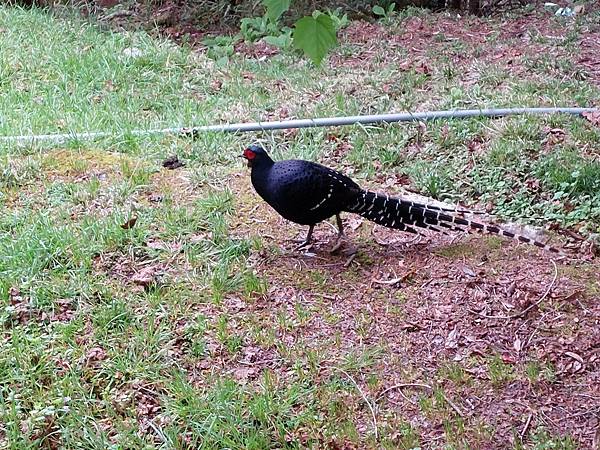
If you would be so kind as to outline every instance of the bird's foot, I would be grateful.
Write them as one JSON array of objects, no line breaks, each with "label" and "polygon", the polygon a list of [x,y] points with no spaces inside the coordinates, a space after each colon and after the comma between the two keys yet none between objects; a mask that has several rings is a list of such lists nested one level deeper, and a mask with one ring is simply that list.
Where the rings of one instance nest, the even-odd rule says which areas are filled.
[{"label": "bird's foot", "polygon": [[335,244],[329,251],[330,254],[336,254],[342,247],[344,243],[344,236],[338,236],[338,237],[336,240]]},{"label": "bird's foot", "polygon": [[313,244],[311,241],[305,240],[295,247],[295,250],[298,251],[304,250],[304,251],[308,250],[312,248]]},{"label": "bird's foot", "polygon": [[329,251],[330,254],[335,254],[339,252],[343,247],[346,247],[342,253],[346,255],[352,254],[357,252],[357,247],[351,244],[346,246],[347,240],[345,235],[338,235],[335,244]]}]

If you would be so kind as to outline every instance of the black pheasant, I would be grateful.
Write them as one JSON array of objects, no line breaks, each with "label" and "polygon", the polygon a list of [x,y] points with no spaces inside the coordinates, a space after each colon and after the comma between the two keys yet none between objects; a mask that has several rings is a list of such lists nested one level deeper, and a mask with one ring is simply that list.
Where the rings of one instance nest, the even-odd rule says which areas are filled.
[{"label": "black pheasant", "polygon": [[424,228],[441,232],[445,229],[465,232],[470,229],[501,235],[559,253],[557,249],[528,237],[516,234],[493,225],[488,225],[476,222],[457,216],[460,210],[444,208],[366,191],[345,175],[319,164],[303,160],[287,160],[274,162],[260,145],[252,145],[244,150],[243,155],[251,169],[251,181],[257,193],[284,218],[296,223],[310,226],[304,245],[311,242],[314,225],[335,215],[339,232],[337,237],[343,236],[343,226],[340,216],[341,212],[356,213],[367,219],[383,226],[417,234],[416,228]]}]

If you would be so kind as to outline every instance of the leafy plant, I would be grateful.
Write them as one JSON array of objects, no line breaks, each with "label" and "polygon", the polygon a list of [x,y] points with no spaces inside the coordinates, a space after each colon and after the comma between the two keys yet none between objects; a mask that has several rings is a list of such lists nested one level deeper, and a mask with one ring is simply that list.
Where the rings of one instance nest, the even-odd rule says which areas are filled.
[{"label": "leafy plant", "polygon": [[377,5],[373,6],[373,13],[378,16],[379,16],[384,19],[389,19],[392,14],[394,13],[396,5],[395,2],[391,2],[386,5]]},{"label": "leafy plant", "polygon": [[326,13],[332,20],[334,24],[335,30],[338,31],[343,28],[347,27],[350,23],[347,14],[342,14],[341,8],[337,8],[334,10],[327,9]]},{"label": "leafy plant", "polygon": [[213,60],[217,61],[217,65],[225,65],[234,52],[234,45],[239,39],[239,37],[231,36],[214,36],[216,37],[207,38],[202,42],[207,48],[207,56]]},{"label": "leafy plant", "polygon": [[293,47],[302,51],[317,67],[321,63],[328,51],[337,44],[336,31],[350,23],[346,15],[340,15],[338,10],[325,13],[317,10],[310,16],[304,17],[295,22],[293,29],[280,23],[280,19],[290,8],[291,0],[261,0],[267,11],[262,17],[247,18],[241,19],[240,32],[242,38],[247,41],[252,42],[262,39],[268,44],[282,48]]},{"label": "leafy plant", "polygon": [[292,38],[291,35],[293,31],[289,30],[277,36],[265,36],[263,40],[268,44],[281,48],[289,48],[292,42]]},{"label": "leafy plant", "polygon": [[305,17],[296,22],[293,37],[293,43],[295,47],[304,51],[314,64],[319,66],[327,52],[337,44],[337,40],[333,21],[330,16],[324,14],[316,10],[313,16]]},{"label": "leafy plant", "polygon": [[291,0],[263,0],[263,4],[266,8],[266,15],[272,22],[276,23],[280,18],[283,14],[289,10]]},{"label": "leafy plant", "polygon": [[291,35],[291,30],[287,27],[280,27],[279,22],[272,20],[266,13],[264,16],[251,18],[245,18],[241,20],[240,31],[243,39],[250,42],[254,42],[262,38],[272,37],[276,38],[285,35]]}]

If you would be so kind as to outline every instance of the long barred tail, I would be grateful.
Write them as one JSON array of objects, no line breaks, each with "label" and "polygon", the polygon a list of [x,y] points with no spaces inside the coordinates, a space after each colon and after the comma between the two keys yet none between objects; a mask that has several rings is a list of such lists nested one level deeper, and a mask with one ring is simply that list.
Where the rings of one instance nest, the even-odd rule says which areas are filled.
[{"label": "long barred tail", "polygon": [[346,212],[356,213],[369,220],[383,226],[413,233],[418,233],[415,227],[428,229],[444,233],[444,229],[465,232],[469,229],[500,235],[539,247],[555,253],[562,253],[560,250],[530,238],[504,230],[494,225],[488,225],[473,221],[457,216],[456,213],[467,212],[462,210],[438,207],[433,205],[419,203],[404,199],[391,197],[385,194],[379,194],[367,191],[362,191],[357,196],[352,204],[345,208]]}]

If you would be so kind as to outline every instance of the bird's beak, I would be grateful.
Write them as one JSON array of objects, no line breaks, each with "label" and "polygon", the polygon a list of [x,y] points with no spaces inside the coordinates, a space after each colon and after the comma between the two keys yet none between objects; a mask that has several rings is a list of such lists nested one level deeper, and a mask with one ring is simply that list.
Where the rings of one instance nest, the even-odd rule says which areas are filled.
[{"label": "bird's beak", "polygon": [[247,167],[251,167],[251,163],[250,159],[249,159],[244,155],[243,154],[238,156],[239,158],[243,158],[246,159],[247,163]]}]

